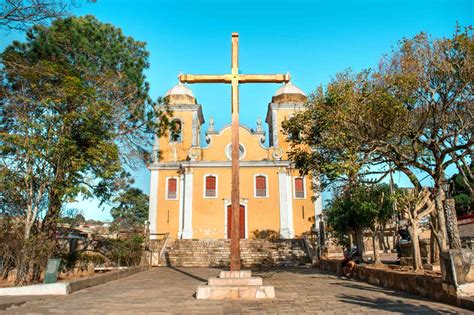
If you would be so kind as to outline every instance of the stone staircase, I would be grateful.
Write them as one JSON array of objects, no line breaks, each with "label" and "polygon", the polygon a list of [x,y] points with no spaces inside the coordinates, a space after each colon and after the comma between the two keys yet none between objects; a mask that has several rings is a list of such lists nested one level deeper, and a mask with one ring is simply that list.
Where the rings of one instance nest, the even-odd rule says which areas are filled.
[{"label": "stone staircase", "polygon": [[[228,267],[230,262],[229,258],[230,252],[230,240],[170,240],[167,243],[162,255],[159,261],[154,261],[153,266],[194,267]],[[275,241],[259,240],[241,240],[240,244],[241,248],[241,254],[242,266],[247,268],[252,267],[257,268],[261,267],[290,266],[296,266],[305,264],[311,261],[301,239],[292,239],[290,240],[279,240]]]}]

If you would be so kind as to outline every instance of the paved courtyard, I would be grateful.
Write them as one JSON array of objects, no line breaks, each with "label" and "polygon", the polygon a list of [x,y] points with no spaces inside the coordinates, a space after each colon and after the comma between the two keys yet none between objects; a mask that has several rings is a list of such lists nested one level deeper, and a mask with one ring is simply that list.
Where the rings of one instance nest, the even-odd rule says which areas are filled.
[{"label": "paved courtyard", "polygon": [[156,268],[129,277],[80,291],[67,296],[48,297],[40,300],[32,300],[20,306],[9,308],[5,313],[23,314],[28,313],[71,313],[78,314],[111,313],[129,313],[138,314],[143,313],[166,314],[308,314],[385,313],[459,313],[468,314],[469,311],[443,304],[428,301],[412,295],[374,286],[360,282],[341,279],[314,269],[304,268],[284,269],[253,273],[264,277],[264,284],[271,284],[275,286],[277,299],[265,301],[208,301],[196,300],[193,295],[197,286],[206,283],[208,277],[218,275],[219,269],[203,268]]}]

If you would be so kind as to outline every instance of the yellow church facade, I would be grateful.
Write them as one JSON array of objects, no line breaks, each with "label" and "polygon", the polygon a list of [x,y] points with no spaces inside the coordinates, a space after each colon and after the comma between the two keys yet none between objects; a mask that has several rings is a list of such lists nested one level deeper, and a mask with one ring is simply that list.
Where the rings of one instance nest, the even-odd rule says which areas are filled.
[{"label": "yellow church facade", "polygon": [[[216,130],[211,116],[206,133],[205,143],[201,143],[201,128],[204,123],[203,107],[196,100],[191,90],[183,84],[178,84],[166,93],[165,99],[173,112],[174,129],[167,135],[155,139],[153,150],[153,161],[148,167],[151,173],[149,218],[151,236],[161,233],[169,233],[171,238],[180,239],[221,239],[230,238],[231,199],[231,126],[227,125],[220,130]],[[251,129],[243,125],[239,126],[240,146],[240,232],[241,238],[253,238],[256,231],[275,231],[284,239],[296,237],[311,229],[312,217],[318,218],[322,211],[322,201],[313,189],[316,178],[309,176],[300,176],[287,157],[288,143],[285,135],[281,134],[281,123],[296,111],[302,109],[307,99],[305,93],[291,83],[286,83],[277,90],[268,107],[266,122],[269,127],[268,147],[264,145],[267,139],[260,119],[257,119],[256,128]]]}]

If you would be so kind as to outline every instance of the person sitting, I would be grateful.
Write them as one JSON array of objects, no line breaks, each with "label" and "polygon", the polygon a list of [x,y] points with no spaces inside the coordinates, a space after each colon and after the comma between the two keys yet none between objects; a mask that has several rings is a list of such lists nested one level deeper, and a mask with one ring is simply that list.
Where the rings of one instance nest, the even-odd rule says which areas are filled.
[{"label": "person sitting", "polygon": [[398,255],[398,259],[400,259],[402,254],[402,250],[400,244],[406,244],[410,242],[411,240],[410,234],[409,233],[407,229],[399,229],[397,233],[397,243],[396,250]]},{"label": "person sitting", "polygon": [[348,248],[344,251],[344,258],[342,262],[341,261],[340,270],[341,274],[347,277],[349,277],[354,269],[356,264],[360,262],[360,257],[358,249],[356,246],[352,246],[354,247]]}]

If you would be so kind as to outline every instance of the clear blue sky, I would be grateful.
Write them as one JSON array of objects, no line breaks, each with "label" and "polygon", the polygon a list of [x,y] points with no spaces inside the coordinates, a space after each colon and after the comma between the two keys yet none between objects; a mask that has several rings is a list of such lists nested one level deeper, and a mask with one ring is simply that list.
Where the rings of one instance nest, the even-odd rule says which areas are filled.
[{"label": "clear blue sky", "polygon": [[[152,97],[157,98],[175,84],[179,73],[228,73],[230,65],[230,32],[240,32],[240,68],[243,73],[291,73],[293,83],[308,93],[321,84],[326,84],[336,73],[348,68],[355,70],[376,66],[382,55],[389,52],[402,37],[411,37],[423,30],[435,37],[451,36],[458,21],[463,26],[474,23],[474,1],[451,0],[441,1],[296,1],[216,1],[159,1],[99,0],[94,4],[88,3],[73,11],[78,15],[92,14],[100,20],[121,28],[125,34],[147,43],[147,48],[150,52],[150,68],[147,72]],[[206,121],[212,114],[217,129],[230,122],[230,89],[229,85],[202,84],[190,86],[203,109]],[[264,121],[267,105],[278,86],[271,84],[254,84],[241,86],[241,123],[253,127],[259,115]],[[79,204],[87,218],[110,219],[108,211],[97,211],[95,203],[83,203]],[[133,173],[138,187],[149,193],[149,172],[143,167]],[[0,42],[1,50],[13,38],[19,38],[18,34],[10,34]]]}]

